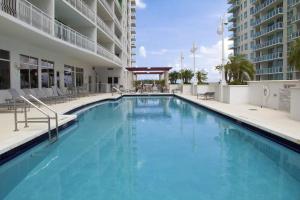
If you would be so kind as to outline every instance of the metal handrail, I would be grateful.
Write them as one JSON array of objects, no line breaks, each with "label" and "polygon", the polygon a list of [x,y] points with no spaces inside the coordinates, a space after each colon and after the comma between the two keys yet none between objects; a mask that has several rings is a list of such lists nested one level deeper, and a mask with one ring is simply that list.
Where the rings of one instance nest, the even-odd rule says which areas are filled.
[{"label": "metal handrail", "polygon": [[29,96],[42,105],[55,114],[56,127],[57,139],[58,137],[58,112],[57,112],[53,109],[47,105],[43,102],[41,101],[37,98],[30,94]]},{"label": "metal handrail", "polygon": [[120,94],[121,95],[122,95],[122,91],[115,87],[112,87],[112,97],[114,94],[113,90],[114,90]]},{"label": "metal handrail", "polygon": [[[14,110],[15,124],[15,131],[19,131],[18,128],[18,123],[25,123],[25,128],[29,127],[28,126],[28,123],[47,123],[48,125],[48,133],[49,141],[52,142],[56,141],[58,138],[58,125],[57,126],[56,129],[56,136],[54,141],[51,134],[51,119],[56,119],[57,124],[59,124],[58,123],[58,119],[57,114],[55,118],[51,118],[49,114],[48,114],[43,110],[29,100],[23,96],[20,96],[20,97],[24,102],[24,121],[18,121],[17,116],[17,109],[16,105]],[[35,108],[47,118],[38,117],[40,118],[28,118],[27,113],[27,108],[26,103]],[[54,111],[42,102],[36,98],[34,96],[34,99],[40,103],[53,112],[56,112]],[[42,119],[46,119],[46,121],[36,121],[39,120],[44,120]],[[30,119],[34,121],[28,121],[28,119],[30,120]]]}]

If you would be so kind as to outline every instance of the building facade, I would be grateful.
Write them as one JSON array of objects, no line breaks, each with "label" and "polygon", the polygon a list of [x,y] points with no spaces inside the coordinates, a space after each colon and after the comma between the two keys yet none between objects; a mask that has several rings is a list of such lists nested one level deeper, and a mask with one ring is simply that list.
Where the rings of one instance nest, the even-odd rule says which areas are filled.
[{"label": "building facade", "polygon": [[299,32],[300,30],[300,0],[230,0],[227,2],[231,5],[228,10],[230,14],[228,21],[230,22],[229,31],[233,31],[230,39],[234,41],[232,46],[229,48],[233,49],[235,55],[242,54],[246,56],[254,64],[256,71],[256,80],[285,80],[300,79],[300,73],[295,70],[294,67],[288,65],[287,59],[289,49],[294,40],[300,36]]},{"label": "building facade", "polygon": [[86,87],[91,91],[99,91],[108,92],[110,88],[109,86],[114,84],[122,86],[126,88],[130,87],[132,76],[125,68],[131,67],[134,62],[135,32],[135,0],[0,0],[0,91],[12,88],[20,89],[31,88],[50,88],[53,86],[62,87]]}]

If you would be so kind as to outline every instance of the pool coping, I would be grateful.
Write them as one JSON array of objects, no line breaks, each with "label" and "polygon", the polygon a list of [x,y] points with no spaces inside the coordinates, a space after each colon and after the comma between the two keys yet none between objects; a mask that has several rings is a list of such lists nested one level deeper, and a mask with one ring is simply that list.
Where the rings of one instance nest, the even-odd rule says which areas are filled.
[{"label": "pool coping", "polygon": [[[175,97],[207,110],[216,114],[246,128],[251,131],[281,145],[294,151],[300,154],[300,144],[282,137],[273,132],[273,134],[270,130],[266,130],[262,127],[258,127],[248,122],[231,115],[225,113],[199,103],[185,97],[174,94],[123,94],[118,97],[114,98],[106,98],[96,101],[84,104],[74,108],[62,114],[65,115],[69,115],[81,110],[87,107],[95,105],[100,103],[112,101],[117,101],[125,97],[131,97],[164,96]],[[0,155],[0,166],[4,164],[22,154],[32,148],[48,139],[48,132],[46,132],[24,143],[1,154]],[[73,125],[77,120],[77,116],[75,118],[59,126],[59,131],[63,130]],[[51,131],[55,131],[53,128]]]}]

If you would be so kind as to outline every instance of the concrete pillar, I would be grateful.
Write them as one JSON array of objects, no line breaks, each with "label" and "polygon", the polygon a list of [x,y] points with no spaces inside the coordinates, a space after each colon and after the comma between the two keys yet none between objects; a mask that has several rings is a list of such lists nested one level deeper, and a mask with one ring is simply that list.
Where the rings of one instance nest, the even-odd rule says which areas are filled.
[{"label": "concrete pillar", "polygon": [[165,72],[164,73],[165,85],[168,89],[169,87],[169,72],[167,71]]}]

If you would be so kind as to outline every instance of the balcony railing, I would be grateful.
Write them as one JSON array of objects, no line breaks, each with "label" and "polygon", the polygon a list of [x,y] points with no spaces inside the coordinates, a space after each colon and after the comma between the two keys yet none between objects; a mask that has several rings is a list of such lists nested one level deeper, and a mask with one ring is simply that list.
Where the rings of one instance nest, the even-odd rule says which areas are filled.
[{"label": "balcony railing", "polygon": [[263,31],[257,32],[252,36],[255,38],[260,37],[276,30],[280,30],[283,29],[283,23],[281,22],[277,22],[279,23],[276,23],[271,26],[267,27],[263,29],[261,30]]},{"label": "balcony railing", "polygon": [[98,54],[109,59],[113,60],[114,58],[114,57],[113,53],[104,48],[102,45],[98,44],[97,45],[97,54]]},{"label": "balcony railing", "polygon": [[110,36],[113,35],[113,31],[112,30],[101,18],[97,17],[97,25],[105,32]]},{"label": "balcony railing", "polygon": [[122,13],[122,8],[118,0],[115,0],[116,3],[114,3],[118,6],[116,6],[120,13]]},{"label": "balcony railing", "polygon": [[262,4],[256,7],[249,12],[253,15],[255,15],[263,10],[277,1],[280,1],[278,0],[268,0],[266,1]]},{"label": "balcony railing", "polygon": [[284,8],[280,7],[278,8],[277,8],[268,13],[260,18],[260,19],[252,21],[251,24],[253,26],[257,26],[261,24],[270,19],[271,19],[276,16],[280,14],[283,14],[283,9]]},{"label": "balcony railing", "polygon": [[258,75],[269,74],[282,73],[283,71],[283,67],[281,66],[274,66],[270,68],[262,68],[257,70],[256,73]]},{"label": "balcony railing", "polygon": [[115,34],[114,36],[114,40],[116,44],[120,47],[122,47],[121,39],[119,39]]},{"label": "balcony railing", "polygon": [[55,21],[54,31],[55,37],[60,39],[71,44],[84,49],[89,50],[94,52],[94,42],[89,39],[85,36],[67,26],[57,21]]},{"label": "balcony railing", "polygon": [[282,44],[283,42],[283,38],[274,38],[274,39],[266,41],[266,42],[259,44],[256,45],[256,47],[255,45],[253,49],[256,50],[258,50],[270,47],[278,44]]},{"label": "balcony railing", "polygon": [[64,0],[70,4],[81,13],[94,22],[95,22],[95,12],[90,9],[87,4],[83,2],[85,1],[79,0]]},{"label": "balcony railing", "polygon": [[4,1],[0,0],[0,10],[17,18],[21,21],[35,28],[48,34],[52,34],[53,30],[53,22],[51,18],[45,13],[41,10],[25,0],[21,0],[17,1],[17,3],[15,7],[10,3],[8,1]]},{"label": "balcony railing", "polygon": [[106,0],[97,0],[100,1],[102,3],[107,10],[112,17],[112,15],[113,11],[111,6],[110,6]]},{"label": "balcony railing", "polygon": [[254,58],[253,62],[255,63],[262,62],[270,61],[278,59],[282,59],[283,57],[283,53],[281,52],[276,52],[274,53],[265,55]]},{"label": "balcony railing", "polygon": [[290,41],[296,39],[300,37],[300,31],[296,31],[298,32],[293,32],[292,34],[288,36],[288,41]]},{"label": "balcony railing", "polygon": [[300,14],[298,13],[297,15],[293,15],[289,20],[290,23],[294,23],[300,20]]},{"label": "balcony railing", "polygon": [[299,2],[300,4],[300,0],[288,0],[288,6],[291,7],[296,6]]}]

